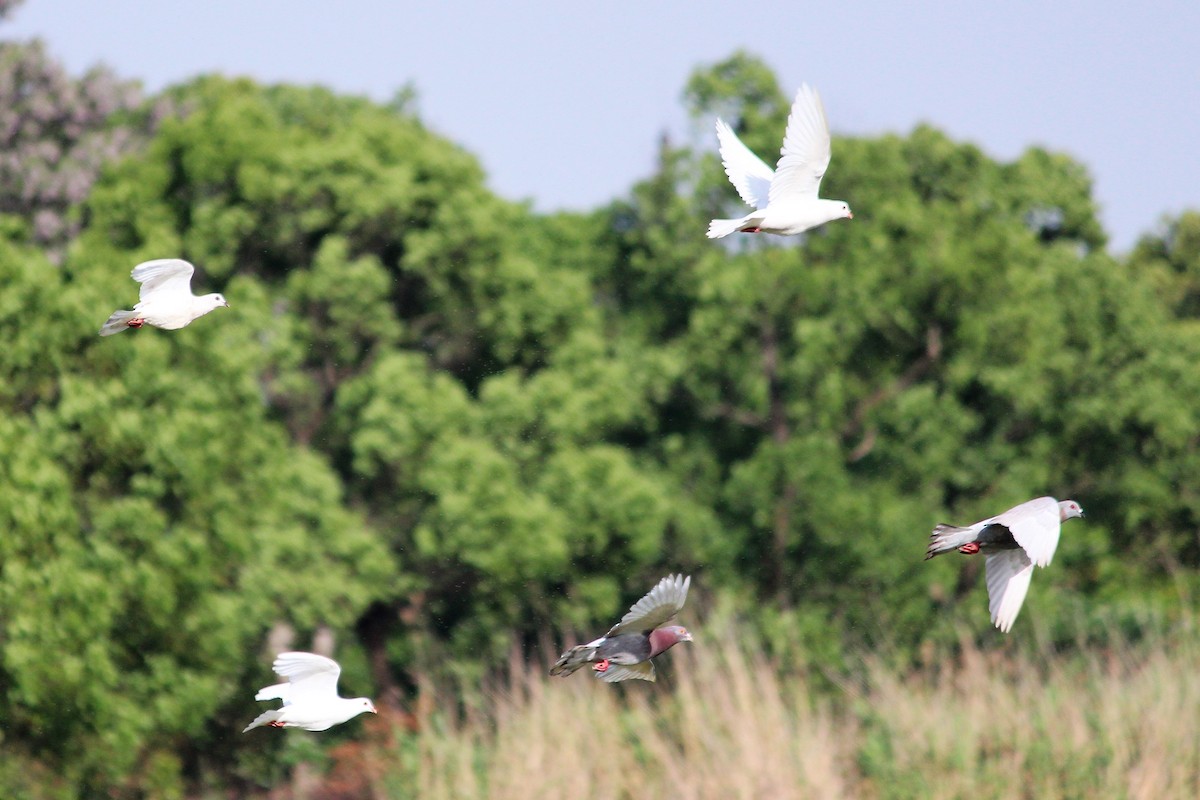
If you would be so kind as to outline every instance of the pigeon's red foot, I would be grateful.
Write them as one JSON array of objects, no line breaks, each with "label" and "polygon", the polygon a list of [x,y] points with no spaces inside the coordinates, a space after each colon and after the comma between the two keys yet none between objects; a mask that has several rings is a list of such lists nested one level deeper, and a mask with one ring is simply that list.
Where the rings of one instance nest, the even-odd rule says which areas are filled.
[{"label": "pigeon's red foot", "polygon": [[145,324],[145,320],[141,318],[134,318],[127,321],[127,326],[133,328],[141,328]]},{"label": "pigeon's red foot", "polygon": [[762,230],[758,227],[749,227],[741,229],[741,232],[752,233],[757,233]]},{"label": "pigeon's red foot", "polygon": [[976,543],[969,543],[957,549],[962,553],[966,555],[972,555],[980,553],[980,546]]},{"label": "pigeon's red foot", "polygon": [[603,673],[607,671],[610,665],[610,659],[604,659],[594,664],[593,669],[598,673]]},{"label": "pigeon's red foot", "polygon": [[272,727],[281,728],[285,728],[285,723],[281,721],[277,720],[273,721],[267,723],[268,726]]}]

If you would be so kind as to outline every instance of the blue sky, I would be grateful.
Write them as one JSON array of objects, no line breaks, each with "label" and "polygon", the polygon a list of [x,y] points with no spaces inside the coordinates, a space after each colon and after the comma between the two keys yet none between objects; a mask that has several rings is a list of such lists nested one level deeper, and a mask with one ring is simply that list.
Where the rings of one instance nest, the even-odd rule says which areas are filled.
[{"label": "blue sky", "polygon": [[[0,29],[3,39],[41,37],[74,73],[101,62],[153,91],[202,72],[245,75],[268,82],[318,83],[384,100],[410,81],[419,91],[418,111],[430,126],[480,157],[494,191],[514,199],[530,199],[538,209],[593,207],[621,194],[651,171],[657,138],[665,128],[677,139],[716,147],[711,127],[691,128],[679,97],[690,70],[745,47],[773,66],[789,96],[803,80],[820,88],[835,134],[862,135],[907,131],[923,120],[1008,160],[1033,143],[1068,153],[1088,165],[1114,249],[1124,250],[1165,215],[1200,206],[1200,2],[1123,3],[1111,2],[906,3],[886,2],[759,3],[667,2],[525,3],[260,0],[105,0],[27,0]],[[870,208],[870,198],[847,198],[856,210]]]}]

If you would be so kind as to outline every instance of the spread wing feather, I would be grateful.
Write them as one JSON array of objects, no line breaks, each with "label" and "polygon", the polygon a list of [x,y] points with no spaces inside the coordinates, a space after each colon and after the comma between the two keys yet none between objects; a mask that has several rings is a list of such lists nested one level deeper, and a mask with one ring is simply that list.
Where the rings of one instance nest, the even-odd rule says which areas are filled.
[{"label": "spread wing feather", "polygon": [[684,606],[690,584],[690,576],[671,575],[664,578],[648,593],[633,605],[620,622],[611,628],[605,636],[610,637],[623,633],[647,632],[662,625],[676,615]]},{"label": "spread wing feather", "polygon": [[831,146],[829,128],[823,104],[817,91],[804,83],[798,91],[793,103],[781,152],[769,193],[769,201],[773,204],[780,200],[799,199],[817,199],[820,183],[831,161]]},{"label": "spread wing feather", "polygon": [[134,267],[131,273],[132,278],[141,284],[139,300],[144,302],[152,295],[160,294],[167,295],[176,294],[191,295],[190,283],[194,272],[193,264],[180,259],[159,259],[141,263]]},{"label": "spread wing feather", "polygon": [[1034,565],[1025,552],[1019,549],[1011,549],[988,555],[985,565],[986,579],[989,596],[989,609],[993,623],[1003,632],[1009,632],[1020,610],[1029,587]]},{"label": "spread wing feather", "polygon": [[283,701],[284,705],[291,705],[291,690],[289,682],[265,687],[258,691],[255,696],[255,700],[262,701],[274,699],[279,699]]},{"label": "spread wing feather", "polygon": [[264,688],[260,693],[282,690],[270,697],[279,697],[288,703],[327,700],[337,696],[337,683],[340,673],[340,666],[333,660],[313,653],[297,652],[285,652],[278,655],[273,664],[273,670],[279,675],[288,679],[288,683]]},{"label": "spread wing feather", "polygon": [[757,209],[767,205],[774,173],[772,169],[748,148],[737,136],[731,127],[718,117],[716,124],[720,153],[726,174],[744,201]]},{"label": "spread wing feather", "polygon": [[654,664],[648,660],[632,665],[610,664],[607,670],[601,673],[596,673],[597,677],[605,682],[614,683],[634,679],[645,680],[653,682],[657,679]]}]

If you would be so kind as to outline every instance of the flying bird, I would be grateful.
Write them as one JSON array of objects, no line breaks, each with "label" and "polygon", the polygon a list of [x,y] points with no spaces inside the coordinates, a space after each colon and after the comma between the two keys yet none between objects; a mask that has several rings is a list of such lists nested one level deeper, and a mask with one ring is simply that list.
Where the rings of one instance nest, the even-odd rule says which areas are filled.
[{"label": "flying bird", "polygon": [[190,284],[194,271],[193,265],[181,259],[156,259],[138,264],[131,272],[132,278],[141,284],[139,301],[132,310],[116,310],[99,330],[100,336],[109,336],[130,328],[140,328],[146,324],[169,330],[183,328],[196,319],[219,307],[229,307],[228,303],[219,292],[196,297],[192,293]]},{"label": "flying bird", "polygon": [[263,712],[244,729],[243,733],[260,726],[303,728],[310,731],[322,731],[349,720],[363,712],[377,713],[374,705],[369,698],[343,698],[337,695],[337,683],[341,668],[336,661],[316,654],[304,652],[284,652],[277,656],[272,666],[274,672],[286,678],[288,682],[265,687],[256,694],[255,699],[260,701],[281,699],[284,707]]},{"label": "flying bird", "polygon": [[662,579],[652,590],[630,608],[621,621],[612,627],[606,635],[586,644],[576,646],[564,652],[550,671],[551,675],[569,675],[590,662],[597,677],[606,682],[618,682],[631,679],[653,681],[657,678],[651,659],[680,642],[692,642],[692,635],[682,626],[659,627],[676,615],[684,605],[690,584],[690,576],[672,575]]},{"label": "flying bird", "polygon": [[1044,567],[1050,564],[1059,539],[1061,521],[1085,516],[1079,504],[1072,500],[1059,501],[1049,496],[1034,499],[1018,505],[1000,514],[965,527],[940,524],[934,528],[925,559],[956,550],[966,555],[986,553],[985,567],[991,620],[1003,633],[1010,630],[1018,614],[1029,587],[1034,565]]},{"label": "flying bird", "polygon": [[739,219],[713,219],[706,234],[710,238],[720,238],[736,232],[794,235],[836,219],[854,217],[846,201],[819,199],[817,190],[831,160],[830,133],[823,104],[817,91],[805,84],[799,89],[792,106],[779,161],[774,171],[742,143],[730,126],[718,118],[716,126],[722,160],[728,177],[744,201],[756,210]]}]

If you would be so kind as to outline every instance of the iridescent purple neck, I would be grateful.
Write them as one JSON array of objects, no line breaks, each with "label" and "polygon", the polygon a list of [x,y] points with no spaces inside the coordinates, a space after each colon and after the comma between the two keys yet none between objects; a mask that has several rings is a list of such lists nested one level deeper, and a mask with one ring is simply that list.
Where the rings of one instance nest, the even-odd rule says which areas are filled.
[{"label": "iridescent purple neck", "polygon": [[669,649],[684,638],[679,634],[681,629],[676,626],[661,628],[651,631],[648,637],[651,649],[648,657],[652,658]]}]

